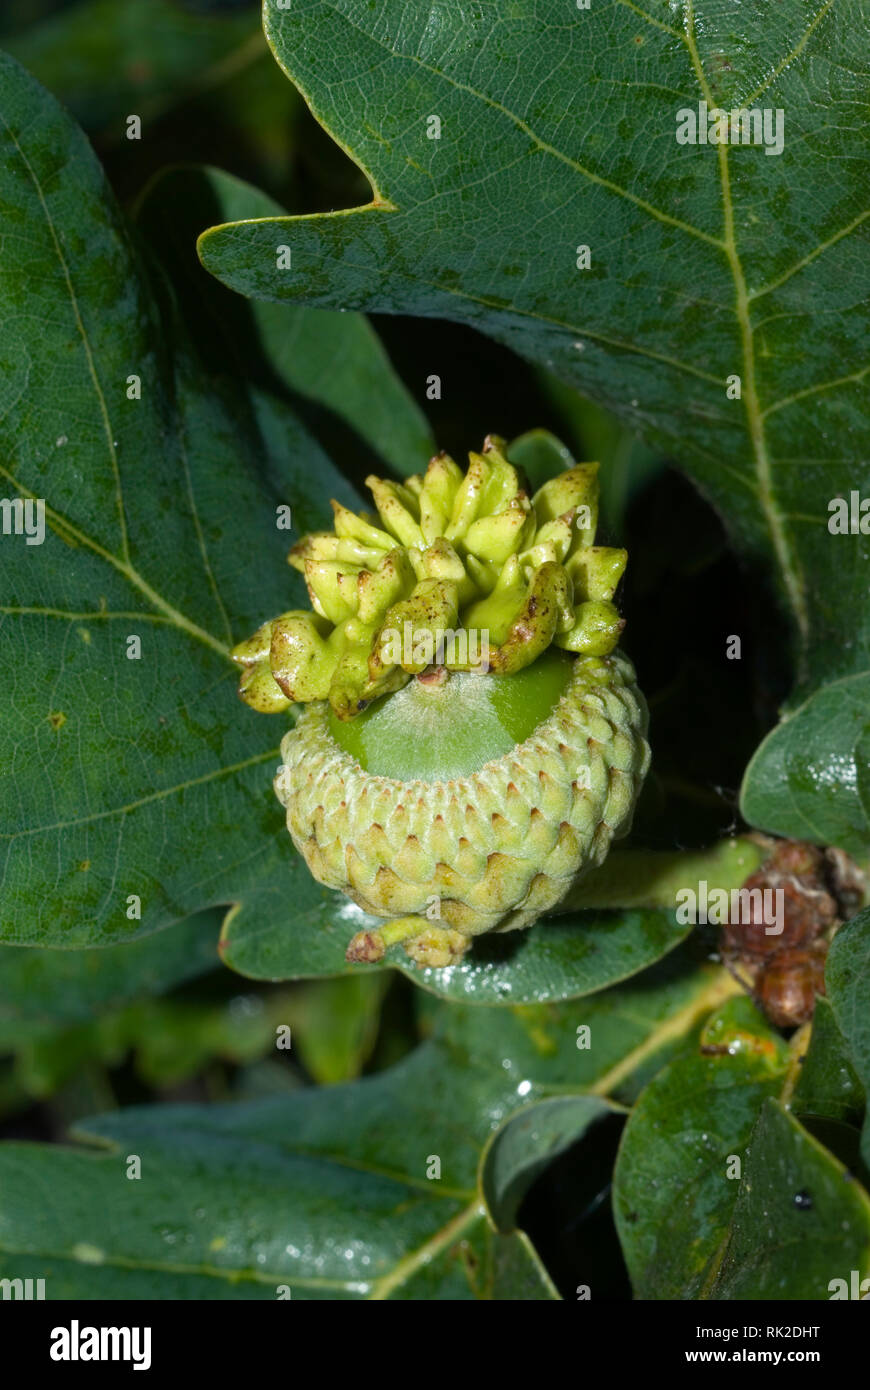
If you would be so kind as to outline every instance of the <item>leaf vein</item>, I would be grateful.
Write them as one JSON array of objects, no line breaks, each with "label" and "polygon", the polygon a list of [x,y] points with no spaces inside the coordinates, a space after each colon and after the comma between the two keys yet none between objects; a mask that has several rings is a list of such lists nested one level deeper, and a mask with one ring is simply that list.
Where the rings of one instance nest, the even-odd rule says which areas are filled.
[{"label": "leaf vein", "polygon": [[870,210],[865,210],[852,221],[840,229],[802,258],[776,279],[755,291],[750,291],[748,295],[750,300],[756,300],[778,288],[815,259],[821,254],[849,234],[865,221],[870,214]]},{"label": "leaf vein", "polygon": [[768,407],[763,413],[765,417],[794,403],[808,396],[824,391],[831,390],[843,385],[862,381],[870,370],[870,364],[857,372],[843,377],[809,387],[777,401]]},{"label": "leaf vein", "polygon": [[85,353],[88,370],[98,402],[115,482],[116,502],[124,561],[129,564],[130,557],[126,518],[117,453],[106,400],[99,377],[89,339],[84,324],[71,274],[38,176],[13,130],[0,113],[0,119],[19,155],[35,188],[66,284],[77,328]]},{"label": "leaf vein", "polygon": [[250,767],[275,759],[279,756],[279,749],[272,749],[265,753],[255,755],[238,763],[221,767],[203,775],[151,793],[125,805],[90,814],[83,817],[13,832],[0,834],[0,840],[12,841],[22,838],[27,838],[57,830],[64,830],[123,815],[149,804],[160,801],[191,788],[225,777],[233,775]]},{"label": "leaf vein", "polygon": [[[52,526],[61,533],[65,532],[75,540],[84,545],[111,565],[142,593],[151,604],[162,612],[173,625],[211,648],[229,660],[230,656],[227,647],[210,633],[193,622],[170,604],[147,582],[129,562],[116,556],[74,525],[69,520],[46,503],[45,508],[47,518]],[[35,494],[23,485],[11,471],[0,465],[0,475],[6,478],[24,496],[35,500]]]}]

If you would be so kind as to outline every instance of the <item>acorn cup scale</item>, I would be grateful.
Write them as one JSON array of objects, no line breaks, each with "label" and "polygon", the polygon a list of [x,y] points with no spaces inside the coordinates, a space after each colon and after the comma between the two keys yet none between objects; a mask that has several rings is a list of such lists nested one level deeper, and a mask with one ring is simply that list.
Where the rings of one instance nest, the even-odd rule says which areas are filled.
[{"label": "acorn cup scale", "polygon": [[343,892],[385,926],[356,934],[348,948],[348,960],[376,961],[397,941],[419,965],[442,967],[458,961],[476,934],[526,927],[557,906],[574,882],[604,861],[612,841],[627,834],[649,760],[646,708],[627,658],[614,650],[623,624],[611,599],[625,566],[626,552],[593,544],[597,514],[597,464],[579,464],[547,482],[531,499],[501,440],[489,437],[465,474],[443,453],[431,460],[425,474],[400,484],[368,479],[378,514],[357,516],[334,503],[335,531],[306,537],[287,557],[305,576],[313,610],[285,612],[233,651],[243,671],[239,695],[255,709],[277,712],[295,703],[306,706],[281,743],[282,764],[274,783],[294,843],[317,881]]}]

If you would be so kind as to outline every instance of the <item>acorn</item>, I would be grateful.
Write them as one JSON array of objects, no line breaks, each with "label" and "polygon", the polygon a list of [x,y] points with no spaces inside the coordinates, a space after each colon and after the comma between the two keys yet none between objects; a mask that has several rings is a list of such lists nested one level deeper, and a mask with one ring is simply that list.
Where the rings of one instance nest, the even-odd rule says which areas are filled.
[{"label": "acorn", "polygon": [[433,457],[424,474],[398,482],[369,477],[375,512],[357,514],[333,501],[333,531],[310,534],[293,547],[287,560],[305,576],[312,610],[291,610],[266,623],[232,652],[242,671],[239,694],[255,711],[276,712],[305,707],[281,743],[282,764],[273,783],[294,842],[317,881],[342,892],[385,926],[356,933],[346,952],[350,961],[376,961],[397,941],[419,965],[441,967],[458,962],[476,934],[527,927],[555,908],[575,882],[604,861],[613,840],[626,836],[649,763],[646,707],[630,663],[616,648],[624,624],[613,601],[627,558],[626,550],[597,546],[598,464],[580,463],[549,480],[530,497],[523,477],[507,458],[504,440],[489,436],[464,473],[446,453]]}]

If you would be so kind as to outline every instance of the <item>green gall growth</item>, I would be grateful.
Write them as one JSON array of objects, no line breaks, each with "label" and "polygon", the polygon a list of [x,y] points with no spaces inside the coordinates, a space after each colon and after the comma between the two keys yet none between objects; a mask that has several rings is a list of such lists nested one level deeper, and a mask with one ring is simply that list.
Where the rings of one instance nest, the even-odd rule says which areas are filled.
[{"label": "green gall growth", "polygon": [[531,665],[552,645],[578,655],[605,656],[616,646],[623,624],[612,600],[626,563],[626,551],[594,546],[598,499],[597,463],[579,464],[547,482],[529,499],[522,476],[506,457],[503,440],[490,435],[479,453],[471,453],[466,474],[443,452],[432,459],[424,474],[400,483],[369,477],[377,515],[357,514],[334,502],[334,530],[308,535],[290,550],[289,563],[305,575],[312,611],[289,611],[267,623],[232,653],[244,669],[239,694],[253,709],[276,713],[294,703],[328,700],[339,719],[352,719],[378,697],[397,691],[431,665],[509,675]]}]

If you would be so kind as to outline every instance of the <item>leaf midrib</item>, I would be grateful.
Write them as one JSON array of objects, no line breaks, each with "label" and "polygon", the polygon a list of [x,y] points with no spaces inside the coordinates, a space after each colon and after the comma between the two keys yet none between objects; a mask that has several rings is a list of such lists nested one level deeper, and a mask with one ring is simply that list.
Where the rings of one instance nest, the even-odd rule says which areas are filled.
[{"label": "leaf midrib", "polygon": [[[50,526],[62,536],[66,535],[89,549],[109,564],[130,583],[139,590],[152,606],[158,610],[170,624],[211,648],[227,660],[231,661],[229,649],[209,632],[188,618],[160,595],[144,578],[133,565],[104,548],[101,544],[81,530],[46,502],[45,514]],[[26,499],[37,500],[36,495],[4,466],[0,463],[0,474]]]},{"label": "leaf midrib", "polygon": [[[343,1280],[294,1275],[291,1271],[272,1272],[250,1268],[225,1268],[204,1264],[182,1264],[122,1256],[118,1254],[106,1255],[90,1268],[113,1268],[137,1272],[221,1279],[233,1284],[246,1282],[271,1286],[286,1284],[291,1288],[330,1289],[363,1294],[373,1301],[384,1301],[420,1269],[446,1250],[464,1232],[485,1219],[485,1209],[480,1199],[475,1198],[468,1206],[435,1232],[420,1246],[405,1255],[385,1274],[375,1279],[365,1278]],[[7,1254],[62,1261],[70,1265],[88,1267],[89,1262],[76,1259],[69,1251],[19,1249],[6,1245],[1,1247]]]},{"label": "leaf midrib", "polygon": [[9,842],[58,830],[65,830],[128,814],[145,806],[196,786],[202,785],[221,778],[234,775],[251,767],[280,757],[280,749],[273,748],[264,753],[257,754],[234,764],[219,767],[198,777],[190,779],[167,788],[161,788],[126,805],[108,809],[77,818],[8,833],[0,833],[0,842]]},{"label": "leaf midrib", "polygon": [[[759,501],[782,574],[788,598],[802,641],[806,642],[809,632],[809,620],[803,581],[788,536],[782,513],[775,502],[771,466],[762,411],[755,378],[754,331],[749,309],[748,288],[737,245],[730,180],[729,146],[719,143],[717,149],[724,224],[724,245],[736,290],[735,313],[740,330],[743,358],[742,387],[741,398],[744,402],[747,425],[754,456]],[[685,40],[700,88],[709,106],[716,106],[695,42],[693,0],[685,0],[686,27]],[[820,17],[834,0],[827,0]],[[807,40],[812,30],[812,25],[805,36]]]},{"label": "leaf midrib", "polygon": [[0,113],[0,119],[26,170],[36,192],[65,282],[78,333],[85,353],[88,371],[97,399],[115,483],[116,503],[120,532],[123,561],[129,564],[130,557],[126,518],[117,454],[106,400],[98,374],[89,339],[85,329],[71,273],[47,203],[41,183],[14,131]]}]

